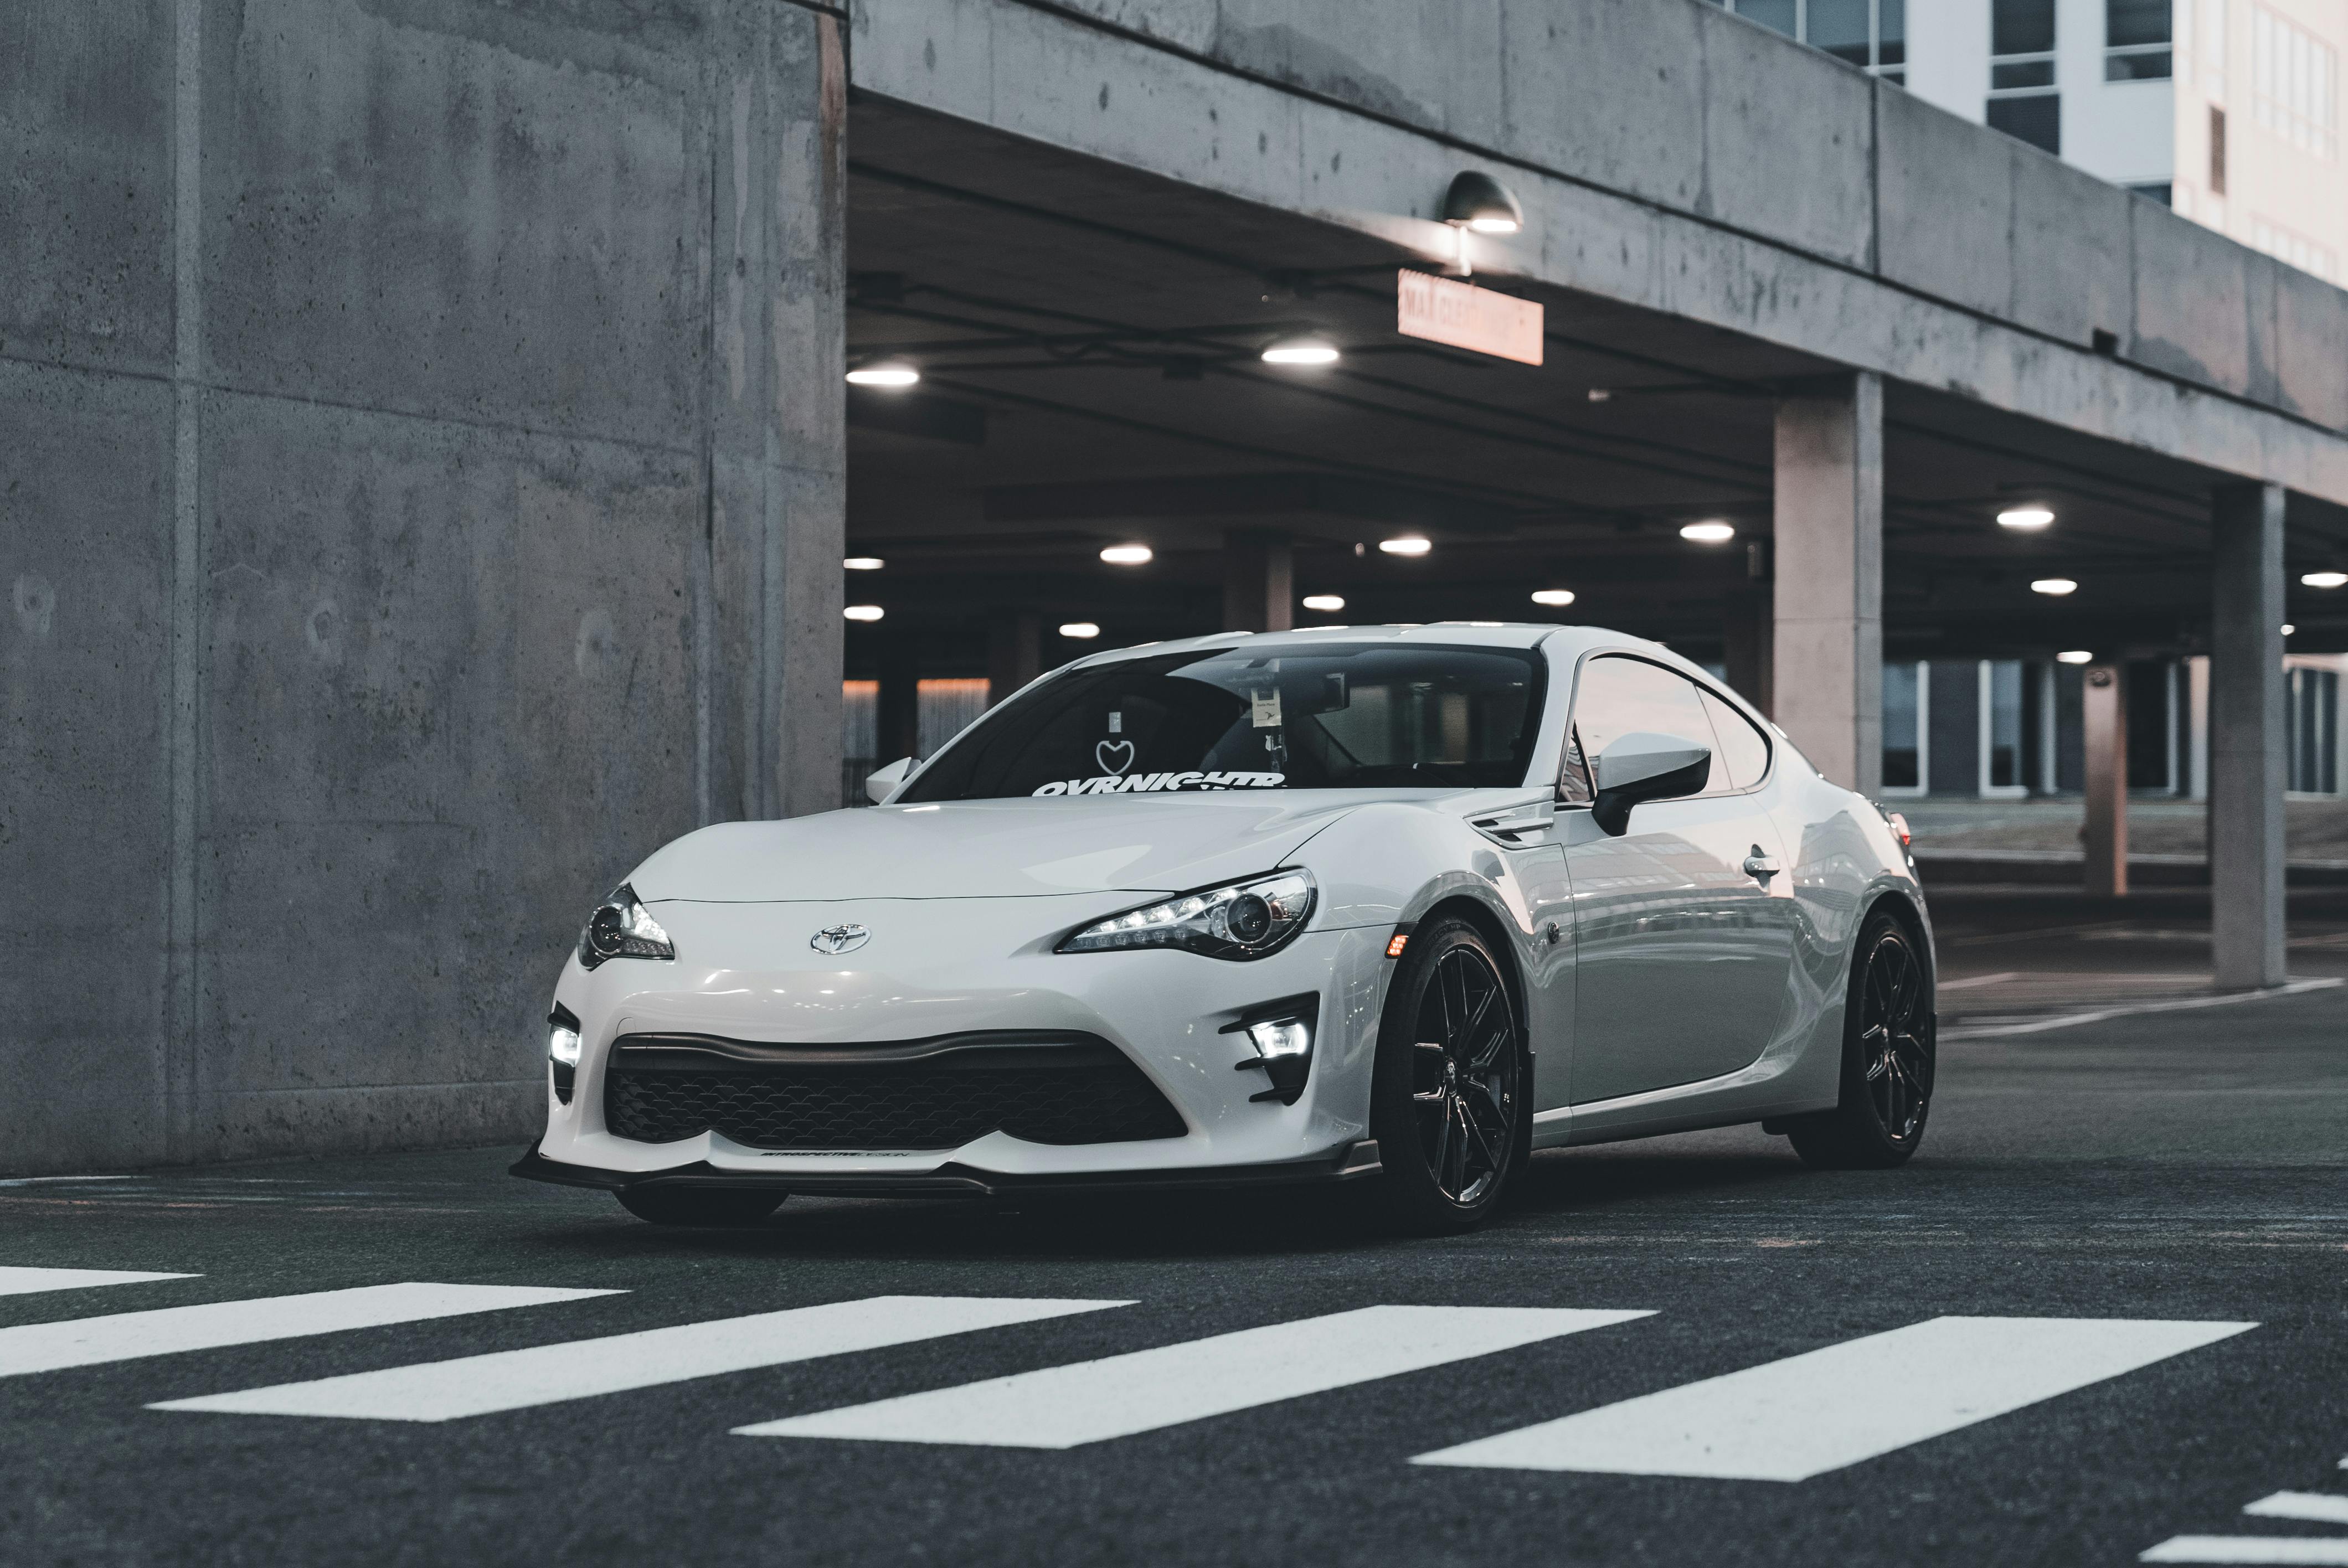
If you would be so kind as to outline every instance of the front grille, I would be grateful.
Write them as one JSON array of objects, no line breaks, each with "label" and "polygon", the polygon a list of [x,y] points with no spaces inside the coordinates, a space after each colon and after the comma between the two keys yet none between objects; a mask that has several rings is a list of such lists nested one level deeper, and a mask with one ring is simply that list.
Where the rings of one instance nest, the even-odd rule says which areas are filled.
[{"label": "front grille", "polygon": [[777,1150],[950,1150],[996,1130],[1041,1144],[1077,1144],[1179,1137],[1186,1126],[1164,1096],[1131,1061],[1097,1037],[977,1036],[860,1049],[775,1047],[694,1037],[626,1037],[618,1043],[605,1081],[604,1116],[609,1132],[631,1141],[668,1143],[712,1131],[746,1146]]}]

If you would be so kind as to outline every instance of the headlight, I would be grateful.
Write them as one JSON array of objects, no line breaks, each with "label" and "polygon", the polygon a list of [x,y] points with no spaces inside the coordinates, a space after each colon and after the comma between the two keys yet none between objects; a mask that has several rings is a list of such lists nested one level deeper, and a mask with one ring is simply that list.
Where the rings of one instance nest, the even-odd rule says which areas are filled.
[{"label": "headlight", "polygon": [[628,885],[623,884],[594,909],[580,937],[577,950],[582,966],[592,970],[608,959],[624,958],[674,960],[675,948],[665,930],[649,916]]},{"label": "headlight", "polygon": [[1315,904],[1317,888],[1310,873],[1294,868],[1176,897],[1117,915],[1078,929],[1061,941],[1056,951],[1067,953],[1169,946],[1225,959],[1252,959],[1276,951],[1303,928]]}]

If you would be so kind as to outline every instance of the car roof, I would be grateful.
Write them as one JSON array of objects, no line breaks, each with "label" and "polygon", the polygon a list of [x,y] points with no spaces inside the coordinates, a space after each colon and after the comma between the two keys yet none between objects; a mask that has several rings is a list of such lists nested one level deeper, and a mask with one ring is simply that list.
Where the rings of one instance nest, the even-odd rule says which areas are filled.
[{"label": "car roof", "polygon": [[1136,657],[1177,653],[1220,651],[1241,646],[1267,650],[1293,647],[1303,651],[1317,644],[1373,641],[1530,649],[1561,637],[1575,644],[1618,646],[1629,644],[1667,652],[1661,646],[1598,628],[1551,623],[1451,620],[1436,622],[1358,626],[1320,626],[1262,633],[1238,631],[1141,644],[1092,653],[1071,662],[1066,668],[1092,667]]}]

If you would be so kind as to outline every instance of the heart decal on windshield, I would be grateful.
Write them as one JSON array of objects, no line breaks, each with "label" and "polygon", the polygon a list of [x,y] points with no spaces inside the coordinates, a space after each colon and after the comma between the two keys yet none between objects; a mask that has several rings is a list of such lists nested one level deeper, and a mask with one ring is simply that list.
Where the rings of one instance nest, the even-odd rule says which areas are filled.
[{"label": "heart decal on windshield", "polygon": [[1103,740],[1096,745],[1096,760],[1102,772],[1107,774],[1123,774],[1131,767],[1135,755],[1134,743],[1128,740]]}]

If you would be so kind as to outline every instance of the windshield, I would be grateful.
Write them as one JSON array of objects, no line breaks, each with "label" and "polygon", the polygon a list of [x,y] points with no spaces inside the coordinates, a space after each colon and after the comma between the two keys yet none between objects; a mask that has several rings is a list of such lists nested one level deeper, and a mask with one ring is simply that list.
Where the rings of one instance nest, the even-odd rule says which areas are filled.
[{"label": "windshield", "polygon": [[1546,664],[1532,650],[1384,644],[1313,644],[1305,650],[1248,648],[1143,657],[1065,672],[992,712],[912,782],[902,800],[920,802],[1002,797],[1273,788],[1506,787],[1523,783],[1540,714]]}]

